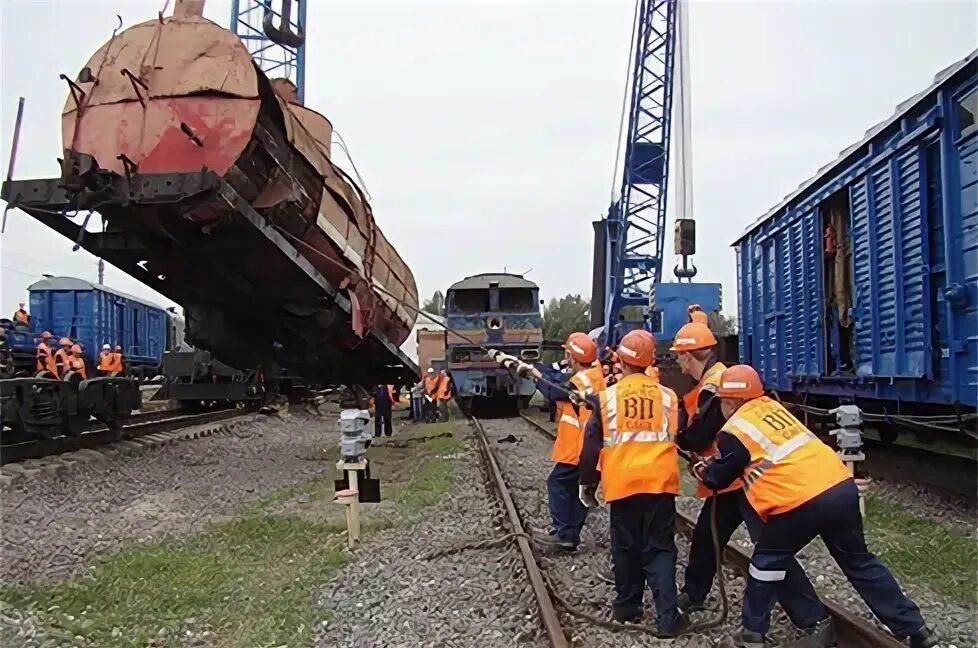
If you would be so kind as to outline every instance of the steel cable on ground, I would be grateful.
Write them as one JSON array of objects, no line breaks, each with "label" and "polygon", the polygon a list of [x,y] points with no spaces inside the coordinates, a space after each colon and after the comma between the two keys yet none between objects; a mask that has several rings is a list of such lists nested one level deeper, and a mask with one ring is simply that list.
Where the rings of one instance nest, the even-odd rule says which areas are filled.
[{"label": "steel cable on ground", "polygon": [[[592,624],[612,630],[637,632],[659,638],[670,638],[677,635],[661,632],[656,628],[640,624],[625,624],[600,618],[586,612],[574,606],[557,592],[556,588],[546,570],[542,572],[554,597],[569,614],[587,621]],[[726,595],[725,579],[721,569],[717,569],[718,588],[721,596],[721,605],[718,614],[709,620],[689,625],[682,630],[683,634],[700,632],[720,626],[726,621],[729,611]],[[722,565],[722,550],[719,543],[717,531],[716,506],[711,513],[711,530],[714,552],[714,557],[717,565]],[[553,438],[552,434],[541,425],[525,416],[521,415],[522,419],[548,437]],[[688,461],[692,460],[686,453],[679,451],[681,456]]]}]

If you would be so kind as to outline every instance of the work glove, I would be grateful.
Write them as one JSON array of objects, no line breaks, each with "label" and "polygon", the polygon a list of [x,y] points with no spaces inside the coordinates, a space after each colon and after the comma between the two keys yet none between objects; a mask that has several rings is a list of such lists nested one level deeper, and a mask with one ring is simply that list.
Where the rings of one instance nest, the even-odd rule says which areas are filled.
[{"label": "work glove", "polygon": [[710,462],[709,460],[703,459],[693,464],[690,464],[690,472],[698,481],[702,482],[704,477],[705,472]]},{"label": "work glove", "polygon": [[597,488],[594,486],[589,486],[579,485],[579,499],[586,508],[596,508],[601,505],[596,496]]}]

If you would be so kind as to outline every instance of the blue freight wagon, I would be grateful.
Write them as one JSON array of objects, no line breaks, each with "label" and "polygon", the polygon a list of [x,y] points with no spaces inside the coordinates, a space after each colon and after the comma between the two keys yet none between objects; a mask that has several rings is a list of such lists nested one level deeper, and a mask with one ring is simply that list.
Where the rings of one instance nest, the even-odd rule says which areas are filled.
[{"label": "blue freight wagon", "polygon": [[68,337],[82,345],[87,367],[97,367],[99,353],[103,344],[121,345],[128,370],[138,376],[151,376],[158,373],[164,351],[168,349],[168,339],[174,335],[171,319],[173,315],[163,308],[133,296],[76,278],[66,277],[48,277],[29,286],[30,299],[31,327],[34,332],[50,331],[55,337]]},{"label": "blue freight wagon", "polygon": [[973,430],[978,385],[978,80],[978,50],[939,73],[930,87],[899,105],[894,115],[877,126],[755,223],[736,242],[741,360],[757,367],[768,387],[799,401],[820,401],[826,406],[853,400],[865,409],[896,416],[921,414],[943,418],[917,419],[916,431],[924,434]]}]

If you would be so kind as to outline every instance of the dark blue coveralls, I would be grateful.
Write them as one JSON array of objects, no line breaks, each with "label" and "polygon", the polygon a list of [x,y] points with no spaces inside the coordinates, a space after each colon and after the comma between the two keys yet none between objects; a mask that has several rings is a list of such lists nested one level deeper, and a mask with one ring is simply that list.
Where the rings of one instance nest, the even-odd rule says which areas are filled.
[{"label": "dark blue coveralls", "polygon": [[[579,466],[557,462],[547,479],[548,502],[552,525],[551,534],[556,535],[559,540],[576,545],[580,543],[581,533],[586,520],[588,510],[579,499]],[[548,381],[560,386],[560,388],[540,382],[537,389],[553,403],[558,405],[569,402],[568,391],[573,389],[569,379],[575,374],[558,368],[536,365],[538,369]]]},{"label": "dark blue coveralls", "polygon": [[375,425],[375,437],[380,437],[382,432],[387,436],[392,436],[392,404],[388,390],[386,385],[378,385],[375,389],[374,399],[375,405],[375,415],[374,419]]},{"label": "dark blue coveralls", "polygon": [[[890,572],[866,546],[862,519],[858,504],[858,489],[853,479],[847,479],[788,512],[771,516],[761,527],[751,561],[742,614],[742,625],[747,630],[764,635],[769,629],[770,613],[784,586],[795,555],[816,537],[821,537],[825,545],[850,582],[873,612],[896,637],[901,639],[924,631],[925,625],[919,609],[902,591]],[[742,475],[751,462],[749,452],[738,439],[724,431],[718,435],[718,459],[707,467],[703,481],[710,488],[723,488]]]},{"label": "dark blue coveralls", "polygon": [[[676,632],[681,622],[677,602],[676,571],[677,551],[675,540],[675,494],[637,494],[609,503],[611,550],[615,580],[616,598],[613,604],[613,618],[620,622],[634,621],[643,615],[645,585],[651,589],[655,608],[657,629],[664,633]],[[585,428],[584,441],[580,462],[580,481],[583,485],[596,487],[600,480],[597,464],[603,443],[603,423],[600,415],[592,415]]]},{"label": "dark blue coveralls", "polygon": [[[742,489],[705,498],[694,528],[682,592],[694,603],[703,603],[711,590],[717,569],[713,544],[711,517],[712,509],[716,508],[716,533],[720,547],[725,547],[738,527],[744,522],[752,540],[756,542],[759,537],[763,522],[750,506]],[[812,627],[828,615],[804,571],[792,556],[786,571],[786,577],[778,586],[777,599],[794,625],[800,628]],[[720,400],[712,390],[702,389],[698,396],[696,415],[688,421],[686,411],[681,407],[679,417],[680,432],[676,444],[685,451],[701,452],[712,445],[725,421],[720,408]]]}]

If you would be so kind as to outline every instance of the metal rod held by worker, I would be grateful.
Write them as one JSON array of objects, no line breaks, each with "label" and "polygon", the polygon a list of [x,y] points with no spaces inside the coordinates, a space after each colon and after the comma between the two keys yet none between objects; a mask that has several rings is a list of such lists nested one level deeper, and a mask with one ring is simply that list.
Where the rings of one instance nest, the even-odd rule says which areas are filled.
[{"label": "metal rod held by worker", "polygon": [[[12,180],[15,164],[25,103],[25,98],[20,96],[16,116],[12,144],[9,159],[6,179],[8,183]],[[0,223],[0,234],[4,233],[7,220],[7,216],[12,204],[8,201],[5,207],[2,219],[2,223]]]}]

